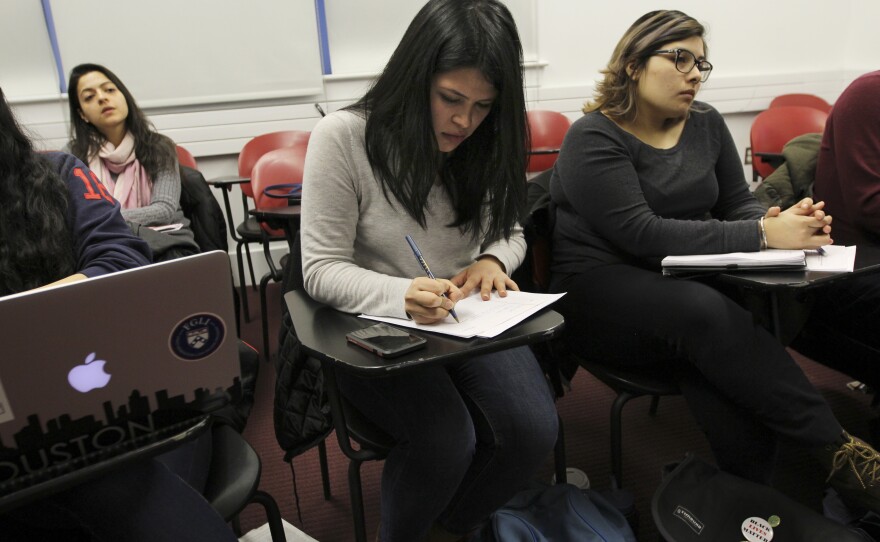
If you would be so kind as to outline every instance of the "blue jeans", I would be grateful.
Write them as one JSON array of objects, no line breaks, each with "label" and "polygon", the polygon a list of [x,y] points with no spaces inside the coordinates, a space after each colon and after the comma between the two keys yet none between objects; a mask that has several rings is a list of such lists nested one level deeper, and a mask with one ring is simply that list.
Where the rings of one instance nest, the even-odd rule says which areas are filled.
[{"label": "blue jeans", "polygon": [[383,470],[381,488],[381,539],[385,542],[422,540],[435,521],[452,533],[464,534],[488,518],[490,513],[508,501],[535,473],[554,446],[557,436],[557,415],[550,389],[534,356],[526,346],[452,363],[422,368],[399,375],[380,378],[362,378],[338,372],[338,380],[342,393],[356,408],[395,439],[396,444],[387,457]]}]

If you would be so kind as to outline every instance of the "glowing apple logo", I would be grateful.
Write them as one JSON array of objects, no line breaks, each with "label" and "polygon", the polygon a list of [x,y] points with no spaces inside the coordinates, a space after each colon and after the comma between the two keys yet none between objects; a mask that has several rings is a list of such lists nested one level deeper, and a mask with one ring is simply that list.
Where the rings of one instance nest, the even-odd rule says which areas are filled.
[{"label": "glowing apple logo", "polygon": [[85,359],[84,363],[71,369],[68,375],[68,381],[73,388],[80,392],[85,393],[94,389],[106,386],[112,376],[104,371],[105,360],[96,360],[96,353],[92,351]]}]

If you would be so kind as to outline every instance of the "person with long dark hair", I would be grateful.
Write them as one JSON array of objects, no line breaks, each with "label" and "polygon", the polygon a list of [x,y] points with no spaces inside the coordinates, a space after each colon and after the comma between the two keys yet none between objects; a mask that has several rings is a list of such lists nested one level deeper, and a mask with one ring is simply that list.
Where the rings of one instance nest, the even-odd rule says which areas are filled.
[{"label": "person with long dark hair", "polygon": [[[181,180],[175,145],[170,139],[156,131],[119,77],[103,66],[95,64],[80,64],[71,70],[68,85],[68,98],[71,128],[70,152],[88,165],[105,186],[110,194],[122,204],[124,217],[134,231],[149,242],[155,253],[157,262],[198,252],[188,220],[184,217],[180,204]],[[160,227],[164,231],[153,231]]]},{"label": "person with long dark hair", "polygon": [[694,100],[713,68],[707,57],[704,26],[680,11],[659,10],[640,17],[621,38],[597,88],[595,99],[567,134],[549,184],[556,220],[553,236],[552,290],[567,293],[556,306],[566,319],[566,338],[572,348],[605,363],[657,368],[677,374],[684,397],[706,435],[720,468],[759,482],[770,481],[778,440],[783,437],[813,450],[832,486],[851,502],[875,510],[880,509],[880,457],[870,445],[846,433],[829,407],[782,345],[713,280],[685,280],[661,275],[660,260],[667,255],[725,253],[769,248],[812,249],[831,243],[831,217],[825,215],[823,203],[806,198],[785,212],[775,206],[768,211],[749,193],[735,145],[721,115],[709,105]]},{"label": "person with long dark hair", "polygon": [[[151,254],[146,242],[134,235],[123,219],[120,206],[83,162],[68,154],[59,152],[37,153],[16,120],[0,88],[0,297],[50,285],[76,281],[150,264]],[[152,460],[139,462],[0,515],[0,530],[4,541],[59,539],[74,532],[87,532],[91,540],[172,541],[182,540],[235,541],[231,528],[190,483],[203,483],[210,454],[210,434]]]},{"label": "person with long dark hair", "polygon": [[0,89],[0,296],[26,291],[53,283],[73,281],[139,266],[149,262],[149,248],[126,227],[119,213],[119,205],[109,197],[87,167],[72,156],[62,153],[36,153],[31,142],[19,127]]},{"label": "person with long dark hair", "polygon": [[[524,258],[525,242],[518,222],[524,206],[527,132],[523,91],[522,50],[515,23],[506,7],[497,0],[429,0],[416,15],[378,80],[357,103],[323,118],[311,134],[304,172],[301,230],[305,289],[311,296],[340,310],[414,319],[423,324],[446,319],[455,302],[475,290],[485,299],[518,289],[509,276]],[[366,379],[341,373],[340,389],[350,402],[397,441],[384,464],[381,489],[381,541],[457,540],[475,528],[525,484],[551,451],[557,435],[557,417],[550,391],[530,349],[523,347],[385,378]],[[439,280],[425,278],[404,237],[410,233],[430,262]]]}]

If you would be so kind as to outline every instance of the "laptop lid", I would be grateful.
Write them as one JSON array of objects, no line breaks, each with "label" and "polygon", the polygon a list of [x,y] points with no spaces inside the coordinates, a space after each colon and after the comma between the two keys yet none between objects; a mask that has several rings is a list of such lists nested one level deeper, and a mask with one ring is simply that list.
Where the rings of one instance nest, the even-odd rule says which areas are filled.
[{"label": "laptop lid", "polygon": [[0,344],[4,350],[0,362],[0,484],[63,463],[68,463],[137,441],[150,442],[142,437],[204,417],[204,413],[240,398],[240,372],[228,255],[215,251],[54,287],[0,298]]}]

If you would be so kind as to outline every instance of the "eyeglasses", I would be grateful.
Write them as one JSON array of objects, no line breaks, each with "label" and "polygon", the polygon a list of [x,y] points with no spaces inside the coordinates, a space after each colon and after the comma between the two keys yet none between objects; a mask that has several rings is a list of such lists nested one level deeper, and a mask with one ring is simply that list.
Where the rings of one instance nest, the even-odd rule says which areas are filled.
[{"label": "eyeglasses", "polygon": [[712,64],[706,60],[698,60],[692,52],[685,49],[677,48],[676,49],[660,50],[653,51],[651,55],[662,54],[675,54],[674,60],[677,71],[686,74],[691,72],[695,66],[696,66],[701,75],[701,82],[706,82],[713,68]]}]

